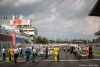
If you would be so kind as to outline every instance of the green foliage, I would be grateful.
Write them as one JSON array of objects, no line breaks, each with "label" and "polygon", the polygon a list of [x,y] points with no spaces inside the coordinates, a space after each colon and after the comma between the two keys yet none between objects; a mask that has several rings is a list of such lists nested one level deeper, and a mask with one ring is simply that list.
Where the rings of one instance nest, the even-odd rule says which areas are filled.
[{"label": "green foliage", "polygon": [[75,43],[79,41],[85,44],[90,43],[90,40],[80,39],[75,39],[71,41],[73,42],[71,43]]},{"label": "green foliage", "polygon": [[[3,62],[2,57],[0,57],[0,62]],[[6,61],[9,61],[9,57],[6,57]]]},{"label": "green foliage", "polygon": [[38,36],[36,39],[36,44],[42,43],[41,42],[41,36]]},{"label": "green foliage", "polygon": [[36,44],[40,44],[38,43],[44,44],[48,44],[48,40],[44,37],[38,36],[36,39]]},{"label": "green foliage", "polygon": [[53,40],[49,40],[49,43],[53,44],[55,41]]}]

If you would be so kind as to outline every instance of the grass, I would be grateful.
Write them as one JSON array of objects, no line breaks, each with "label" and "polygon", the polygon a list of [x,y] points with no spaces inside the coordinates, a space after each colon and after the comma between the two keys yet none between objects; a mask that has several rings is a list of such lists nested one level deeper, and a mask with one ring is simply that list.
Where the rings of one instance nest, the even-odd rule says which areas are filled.
[{"label": "grass", "polygon": [[2,62],[2,58],[0,56],[0,62]]},{"label": "grass", "polygon": [[[9,61],[9,57],[7,55],[6,60],[7,61]],[[0,62],[3,62],[2,57],[0,57]],[[27,54],[23,54],[24,58],[26,55]]]},{"label": "grass", "polygon": [[[6,61],[9,61],[9,57],[6,57]],[[0,58],[0,62],[2,62],[3,61],[1,56]]]},{"label": "grass", "polygon": [[96,50],[93,50],[93,54],[95,54],[100,55],[100,51]]}]

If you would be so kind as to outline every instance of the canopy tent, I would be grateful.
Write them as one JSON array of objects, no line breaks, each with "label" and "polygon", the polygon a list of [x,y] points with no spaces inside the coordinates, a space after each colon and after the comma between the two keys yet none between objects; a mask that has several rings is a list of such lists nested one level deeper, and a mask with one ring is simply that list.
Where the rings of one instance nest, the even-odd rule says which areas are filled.
[{"label": "canopy tent", "polygon": [[23,43],[23,40],[21,38],[17,37],[16,36],[16,40],[20,43]]}]

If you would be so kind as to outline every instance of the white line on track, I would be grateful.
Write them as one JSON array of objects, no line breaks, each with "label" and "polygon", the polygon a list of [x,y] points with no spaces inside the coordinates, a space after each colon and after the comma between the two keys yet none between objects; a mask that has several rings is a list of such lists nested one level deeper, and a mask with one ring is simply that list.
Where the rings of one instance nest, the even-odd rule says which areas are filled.
[{"label": "white line on track", "polygon": [[[100,60],[100,59],[79,59],[77,60],[59,60],[62,61],[87,61],[96,60]],[[34,60],[37,61],[55,61],[53,60]]]},{"label": "white line on track", "polygon": [[[67,62],[71,62],[74,61],[72,62],[83,61],[95,61],[93,60],[98,61],[100,61],[100,59],[77,59],[75,60],[60,60],[60,62],[64,62],[62,61]],[[40,62],[44,61],[42,62],[53,62],[55,60],[35,60],[36,62],[40,61]],[[0,63],[11,62],[9,61],[3,61],[5,62],[0,62]],[[22,60],[23,61],[17,61],[20,62],[26,62]],[[30,60],[30,62],[31,62],[31,61]]]}]

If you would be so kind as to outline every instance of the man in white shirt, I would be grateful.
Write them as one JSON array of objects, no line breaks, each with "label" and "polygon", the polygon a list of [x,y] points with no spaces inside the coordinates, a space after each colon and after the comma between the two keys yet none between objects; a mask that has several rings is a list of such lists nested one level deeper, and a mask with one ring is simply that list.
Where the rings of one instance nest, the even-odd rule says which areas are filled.
[{"label": "man in white shirt", "polygon": [[36,61],[35,60],[36,50],[33,46],[32,48],[32,62]]},{"label": "man in white shirt", "polygon": [[5,48],[3,46],[2,51],[2,55],[3,61],[7,60],[5,58]]},{"label": "man in white shirt", "polygon": [[18,51],[17,47],[15,47],[14,52],[14,59],[16,64],[17,60],[19,53],[19,49]]}]

